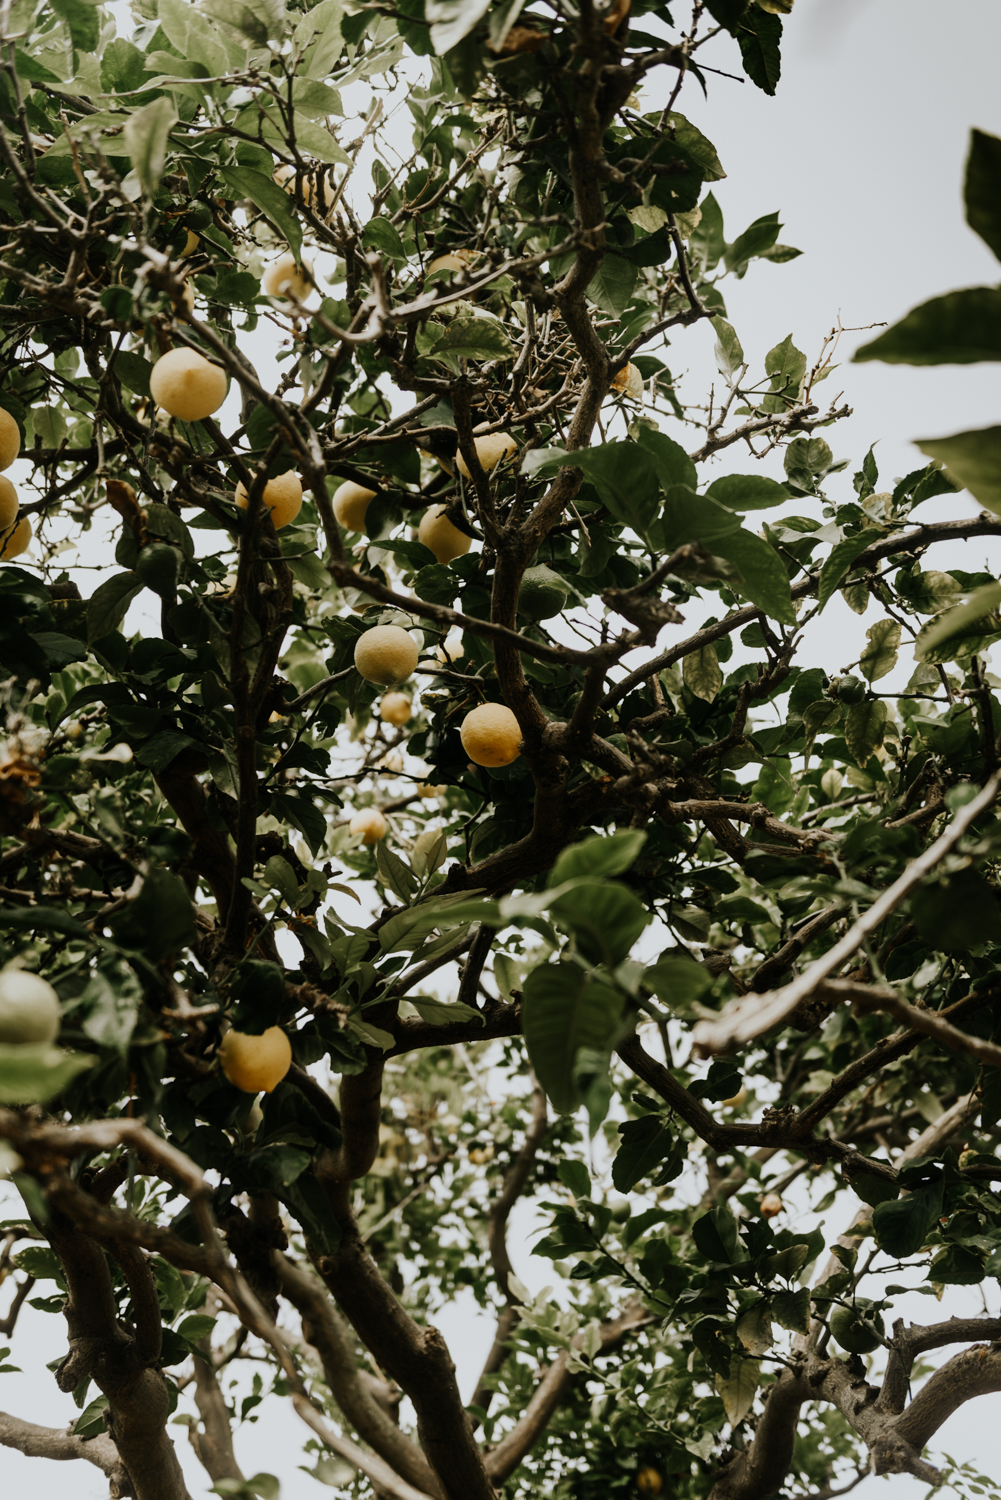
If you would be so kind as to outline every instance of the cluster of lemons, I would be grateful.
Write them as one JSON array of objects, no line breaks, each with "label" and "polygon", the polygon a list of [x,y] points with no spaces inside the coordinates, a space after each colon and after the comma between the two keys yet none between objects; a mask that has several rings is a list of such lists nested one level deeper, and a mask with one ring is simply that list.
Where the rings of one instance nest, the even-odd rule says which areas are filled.
[{"label": "cluster of lemons", "polygon": [[[9,479],[0,474],[0,560],[9,561],[25,552],[32,538],[32,528],[27,516],[18,519],[19,503],[16,489]],[[20,451],[20,433],[16,420],[4,409],[0,408],[0,471],[5,470],[13,464]]]}]

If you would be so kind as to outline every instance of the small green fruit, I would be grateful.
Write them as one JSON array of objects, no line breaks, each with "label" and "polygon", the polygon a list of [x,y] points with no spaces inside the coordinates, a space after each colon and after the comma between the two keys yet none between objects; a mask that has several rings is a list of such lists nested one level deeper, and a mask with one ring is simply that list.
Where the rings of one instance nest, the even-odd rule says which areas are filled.
[{"label": "small green fruit", "polygon": [[133,569],[144,585],[162,597],[172,596],[175,592],[183,558],[179,549],[162,542],[152,542],[140,549]]},{"label": "small green fruit", "polygon": [[883,1317],[877,1312],[871,1311],[871,1303],[858,1299],[854,1308],[838,1307],[833,1310],[829,1319],[832,1337],[847,1352],[858,1354],[870,1353],[879,1346],[884,1330]]},{"label": "small green fruit", "polygon": [[853,705],[862,701],[866,694],[866,687],[864,683],[854,676],[849,675],[834,678],[829,689],[830,695],[835,697],[841,702],[849,705]]},{"label": "small green fruit", "polygon": [[569,590],[566,582],[558,573],[541,563],[526,570],[520,587],[518,599],[518,612],[531,619],[540,620],[551,618],[563,611]]},{"label": "small green fruit", "polygon": [[0,971],[0,1045],[51,1045],[58,1035],[62,1017],[58,996],[50,984],[38,975],[18,969],[11,968]]}]

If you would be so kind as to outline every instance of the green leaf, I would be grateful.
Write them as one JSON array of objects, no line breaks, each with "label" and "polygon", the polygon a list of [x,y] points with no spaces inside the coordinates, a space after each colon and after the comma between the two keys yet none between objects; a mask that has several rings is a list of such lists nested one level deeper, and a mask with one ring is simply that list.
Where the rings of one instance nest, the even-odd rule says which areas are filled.
[{"label": "green leaf", "polygon": [[622,257],[606,252],[601,266],[586,288],[586,295],[597,307],[620,319],[632,296],[638,274],[636,266]]},{"label": "green leaf", "polygon": [[791,599],[788,575],[779,555],[769,543],[741,526],[736,514],[707,496],[699,497],[683,486],[675,485],[668,490],[663,510],[665,547],[672,548],[697,539],[711,553],[722,557],[735,564],[740,572],[739,591],[775,619],[794,626],[796,618]]},{"label": "green leaf", "polygon": [[728,475],[715,480],[709,487],[706,493],[718,503],[734,511],[745,511],[771,508],[789,499],[789,492],[783,484],[761,475]]},{"label": "green leaf", "polygon": [[175,730],[166,730],[153,735],[135,755],[138,763],[157,773],[163,770],[185,749],[197,743],[191,736]]},{"label": "green leaf", "polygon": [[448,325],[443,335],[436,343],[433,350],[434,357],[439,358],[444,354],[478,360],[508,359],[514,354],[514,347],[503,326],[492,319],[473,316],[454,318]]},{"label": "green leaf", "polygon": [[266,215],[285,238],[297,259],[301,256],[302,232],[287,193],[267,176],[251,168],[234,166],[220,168],[220,178],[235,198],[247,197]]},{"label": "green leaf", "polygon": [[663,1004],[673,1009],[683,1009],[695,1003],[713,986],[713,976],[699,963],[693,959],[674,958],[669,954],[661,957],[658,962],[645,970],[643,981]]},{"label": "green leaf", "polygon": [[142,355],[135,351],[120,351],[109,364],[123,386],[134,394],[143,397],[150,397],[150,377],[153,365]]},{"label": "green leaf", "polygon": [[845,729],[845,738],[849,751],[859,766],[864,767],[874,751],[882,744],[888,715],[886,702],[882,699],[867,699],[852,705],[847,714]]},{"label": "green leaf", "polygon": [[[779,221],[777,212],[773,212],[754,221],[725,251],[724,258],[728,270],[734,270],[739,274],[752,258],[759,256],[772,247],[782,226]],[[766,373],[774,373],[769,369],[766,357]],[[805,356],[800,356],[805,371]],[[791,345],[791,334],[785,342]],[[768,359],[776,355],[774,349]]]},{"label": "green leaf", "polygon": [[964,192],[967,222],[982,239],[1001,261],[1001,138],[973,128],[971,132],[970,148],[966,166]]},{"label": "green leaf", "polygon": [[943,1198],[943,1185],[940,1181],[919,1186],[902,1198],[877,1205],[873,1210],[872,1219],[876,1242],[880,1249],[897,1259],[904,1259],[916,1253],[923,1245],[941,1213]]},{"label": "green leaf", "polygon": [[709,140],[685,117],[675,110],[666,117],[666,126],[673,131],[674,138],[701,167],[704,180],[711,182],[724,179],[727,175],[722,166],[715,148]]},{"label": "green leaf", "polygon": [[693,490],[697,488],[697,472],[694,464],[682,446],[667,435],[652,428],[643,421],[636,426],[636,442],[652,456],[662,488],[666,491],[671,486],[677,484],[684,485]]},{"label": "green leaf", "polygon": [[969,654],[960,648],[969,641],[971,635],[976,639],[984,635],[993,634],[1000,628],[996,612],[1001,604],[1001,583],[982,584],[965,602],[940,614],[921,629],[915,644],[915,655],[922,661],[945,661],[953,659],[954,654]]},{"label": "green leaf", "polygon": [[809,1331],[810,1317],[810,1288],[803,1287],[793,1291],[778,1291],[773,1293],[771,1299],[771,1309],[774,1319],[783,1327],[791,1331],[805,1333]]},{"label": "green leaf", "polygon": [[281,40],[287,28],[287,21],[284,0],[201,0],[200,9],[208,16],[240,32],[249,41],[259,47],[265,46],[269,40]]},{"label": "green leaf", "polygon": [[947,475],[958,487],[967,489],[986,508],[997,514],[1001,514],[1001,425],[952,435],[946,438],[918,441],[916,445],[922,453],[944,465]]},{"label": "green leaf", "polygon": [[342,25],[344,16],[344,0],[321,0],[321,3],[306,12],[296,26],[294,38],[297,49],[308,54],[306,78],[323,81],[332,70],[343,49]]},{"label": "green leaf", "polygon": [[52,0],[51,9],[67,23],[73,47],[81,53],[96,53],[100,38],[100,16],[98,6],[87,3],[83,0]]},{"label": "green leaf", "polygon": [[268,859],[263,872],[264,883],[279,893],[283,901],[290,911],[295,912],[299,906],[299,883],[289,862],[282,855],[272,855]]},{"label": "green leaf", "polygon": [[569,880],[581,877],[613,877],[625,873],[636,860],[646,840],[645,830],[627,829],[608,835],[593,835],[563,850],[556,859],[547,881],[548,887],[554,887]]},{"label": "green leaf", "polygon": [[105,1413],[108,1406],[108,1398],[100,1394],[85,1407],[80,1416],[76,1418],[72,1425],[73,1435],[79,1438],[91,1438],[107,1433],[107,1427],[105,1419]]},{"label": "green leaf", "polygon": [[625,959],[634,943],[651,919],[651,915],[641,901],[625,886],[596,880],[575,883],[572,889],[552,901],[550,909],[553,916],[574,934],[579,949],[591,962],[613,968]]},{"label": "green leaf", "polygon": [[621,1143],[612,1164],[612,1182],[617,1191],[628,1194],[644,1177],[653,1174],[670,1153],[674,1142],[673,1134],[660,1116],[654,1114],[621,1123],[618,1127]]},{"label": "green leaf", "polygon": [[745,1259],[739,1239],[737,1222],[727,1204],[721,1203],[693,1222],[692,1237],[697,1248],[709,1261],[718,1264],[735,1264]]},{"label": "green leaf", "polygon": [[114,632],[122,622],[133,598],[142,590],[143,586],[135,573],[130,571],[109,578],[97,588],[87,603],[86,617],[88,646]]},{"label": "green leaf", "polygon": [[717,652],[713,643],[707,643],[685,657],[682,664],[682,675],[684,683],[697,698],[709,703],[713,702],[723,685],[723,674],[719,666]]},{"label": "green leaf", "polygon": [[761,401],[761,410],[779,413],[786,410],[798,399],[807,364],[806,356],[794,346],[791,334],[767,354],[765,360],[765,371],[771,378],[771,391],[775,394],[770,394]]},{"label": "green leaf", "polygon": [[732,1361],[729,1375],[725,1377],[717,1374],[715,1378],[716,1389],[722,1400],[726,1416],[732,1427],[736,1427],[751,1411],[760,1381],[760,1361],[753,1359],[737,1358]]},{"label": "green leaf", "polygon": [[565,1158],[559,1162],[557,1170],[560,1181],[567,1187],[576,1199],[589,1199],[591,1194],[591,1184],[589,1171],[585,1163],[572,1158]]},{"label": "green leaf", "polygon": [[125,1053],[135,1028],[139,1007],[142,1001],[141,987],[135,977],[126,971],[118,971],[110,975],[99,968],[91,977],[81,997],[80,1008],[86,1014],[81,1029],[99,1046]]},{"label": "green leaf", "polygon": [[848,538],[836,544],[821,568],[818,585],[818,600],[821,611],[838,589],[851,568],[854,561],[870,544],[872,539],[865,534]]},{"label": "green leaf", "polygon": [[911,914],[918,931],[927,934],[928,946],[939,952],[963,952],[983,943],[995,943],[1001,940],[1001,909],[991,885],[975,870],[967,868],[934,879],[919,887],[910,900]]},{"label": "green leaf", "polygon": [[489,8],[490,0],[426,0],[425,16],[430,25],[430,39],[435,52],[441,56],[453,48],[477,26]]},{"label": "green leaf", "polygon": [[728,383],[732,385],[732,378],[744,363],[744,356],[741,344],[731,324],[719,316],[710,319],[716,334],[716,341],[714,351],[717,367]]},{"label": "green leaf", "polygon": [[577,965],[564,961],[539,965],[526,979],[523,992],[523,1029],[531,1064],[558,1113],[572,1114],[582,1101],[576,1075],[577,1054],[581,1049],[608,1054],[619,1031],[624,997],[610,986],[585,974]]},{"label": "green leaf", "polygon": [[744,70],[748,77],[767,94],[774,95],[781,71],[780,46],[782,34],[782,23],[779,17],[762,11],[752,4],[746,12],[737,32]]},{"label": "green leaf", "polygon": [[226,47],[221,40],[219,30],[187,0],[158,0],[158,16],[165,35],[177,50],[181,58],[202,63],[208,70],[209,77],[223,76],[230,71],[230,61]]},{"label": "green leaf", "polygon": [[0,1103],[9,1104],[45,1103],[58,1094],[80,1073],[93,1066],[96,1059],[90,1056],[65,1052],[57,1047],[22,1044],[0,1045]]},{"label": "green leaf", "polygon": [[430,1025],[443,1026],[461,1022],[476,1021],[484,1025],[484,1018],[480,1012],[462,1002],[447,1002],[423,995],[407,995],[407,999],[417,1010],[423,1020]]},{"label": "green leaf", "polygon": [[977,1285],[985,1278],[985,1258],[982,1252],[957,1245],[949,1245],[933,1259],[927,1273],[927,1280],[938,1284],[955,1285]]},{"label": "green leaf", "polygon": [[769,1302],[761,1300],[742,1314],[738,1319],[736,1326],[737,1337],[751,1356],[764,1355],[774,1343],[771,1327]]},{"label": "green leaf", "polygon": [[875,360],[897,364],[923,365],[956,364],[1001,360],[1001,290],[981,287],[955,291],[928,301],[909,312],[903,319],[857,351],[853,357],[854,363]]},{"label": "green leaf", "polygon": [[872,683],[887,675],[897,663],[901,633],[901,625],[894,620],[884,619],[873,624],[867,631],[867,645],[860,658],[859,669],[866,680]]},{"label": "green leaf", "polygon": [[383,251],[396,261],[405,261],[407,257],[402,241],[394,225],[387,218],[378,218],[369,222],[365,227],[362,234],[362,243],[365,248]]},{"label": "green leaf", "polygon": [[168,136],[178,118],[173,101],[168,95],[164,95],[129,116],[124,128],[123,142],[146,196],[151,198],[155,193],[165,170]]},{"label": "green leaf", "polygon": [[[138,90],[148,81],[144,75],[144,56],[131,42],[121,37],[116,37],[107,44],[101,58],[101,88],[107,92],[127,93]],[[17,69],[20,73],[20,62]]]},{"label": "green leaf", "polygon": [[194,941],[196,935],[192,902],[188,889],[179,876],[154,864],[149,868],[138,895],[112,922],[115,938],[122,946],[146,952],[153,960],[159,960],[184,948]]}]

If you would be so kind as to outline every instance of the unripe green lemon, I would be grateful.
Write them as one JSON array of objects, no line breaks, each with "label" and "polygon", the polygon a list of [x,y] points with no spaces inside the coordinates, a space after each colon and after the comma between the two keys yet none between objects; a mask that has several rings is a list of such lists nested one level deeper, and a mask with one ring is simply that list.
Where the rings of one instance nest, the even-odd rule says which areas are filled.
[{"label": "unripe green lemon", "polygon": [[567,597],[567,585],[561,576],[543,563],[527,569],[523,577],[518,596],[518,611],[532,620],[548,619],[562,612],[565,606]]},{"label": "unripe green lemon", "polygon": [[5,470],[14,462],[20,452],[20,432],[16,421],[6,409],[0,408],[0,470]]},{"label": "unripe green lemon", "polygon": [[850,675],[834,678],[831,684],[831,693],[841,702],[851,705],[861,702],[866,694],[865,684],[859,679]]},{"label": "unripe green lemon", "polygon": [[837,1307],[832,1310],[829,1321],[832,1336],[843,1349],[850,1353],[863,1354],[871,1352],[879,1346],[884,1330],[884,1322],[880,1313],[871,1311],[871,1303],[858,1299],[855,1308]]},{"label": "unripe green lemon", "polygon": [[385,686],[395,686],[407,679],[416,667],[419,654],[417,646],[408,632],[398,626],[377,626],[366,631],[358,638],[354,653],[354,664],[360,675],[367,681]]},{"label": "unripe green lemon", "polygon": [[145,586],[163,598],[174,594],[183,558],[180,550],[164,542],[151,542],[140,550],[133,569]]},{"label": "unripe green lemon", "polygon": [[467,714],[460,728],[460,738],[464,751],[475,765],[494,768],[509,765],[520,756],[522,735],[516,716],[506,705],[487,702]]},{"label": "unripe green lemon", "polygon": [[12,968],[0,971],[0,1044],[52,1045],[58,1035],[61,1023],[61,1008],[57,994],[50,984],[38,975]]}]

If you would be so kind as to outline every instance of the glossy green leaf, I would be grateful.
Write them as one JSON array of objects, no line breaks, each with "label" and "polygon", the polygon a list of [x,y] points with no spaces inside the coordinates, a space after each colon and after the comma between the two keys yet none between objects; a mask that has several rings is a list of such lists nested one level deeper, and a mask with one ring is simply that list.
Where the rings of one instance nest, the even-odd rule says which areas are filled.
[{"label": "glossy green leaf", "polygon": [[822,566],[818,583],[818,602],[822,609],[838,589],[849,572],[856,558],[870,545],[873,538],[863,533],[843,540],[836,544]]},{"label": "glossy green leaf", "polygon": [[116,630],[121,623],[132,600],[143,588],[141,580],[132,572],[115,575],[99,585],[87,604],[87,626],[88,644],[93,644]]},{"label": "glossy green leaf", "polygon": [[737,32],[744,70],[750,79],[767,94],[774,95],[781,73],[780,47],[782,34],[782,23],[779,17],[768,13],[753,4],[747,8]]},{"label": "glossy green leaf", "polygon": [[867,699],[849,707],[845,725],[845,738],[849,751],[859,766],[864,766],[872,754],[883,742],[888,713],[886,702],[881,699]]},{"label": "glossy green leaf", "polygon": [[1001,138],[974,128],[971,133],[970,147],[966,167],[964,193],[967,222],[989,247],[997,258],[1001,261]]},{"label": "glossy green leaf", "polygon": [[922,628],[915,644],[915,654],[923,661],[946,661],[952,659],[950,652],[961,652],[971,634],[975,636],[993,634],[999,627],[997,612],[1001,602],[1001,583],[990,583],[977,588],[967,601],[940,614]]},{"label": "glossy green leaf", "polygon": [[978,287],[953,292],[933,299],[912,310],[902,320],[855,352],[855,363],[871,360],[916,365],[960,364],[1001,360],[1001,289]]},{"label": "glossy green leaf", "polygon": [[642,849],[647,836],[644,830],[624,829],[608,835],[593,835],[563,850],[557,858],[546,883],[552,888],[566,881],[582,877],[613,877],[624,873],[632,866]]},{"label": "glossy green leaf", "polygon": [[523,992],[523,1029],[531,1064],[559,1114],[572,1114],[582,1102],[574,1068],[580,1048],[609,1053],[619,1029],[624,997],[610,986],[590,977],[571,962],[539,965],[526,979]]},{"label": "glossy green leaf", "polygon": [[294,214],[289,196],[275,182],[252,168],[232,166],[221,169],[220,178],[236,198],[247,197],[263,212],[286,239],[294,255],[298,258],[301,254],[302,230]]},{"label": "glossy green leaf", "polygon": [[123,142],[145,193],[150,198],[155,193],[165,170],[168,136],[177,119],[173,101],[165,95],[129,116],[123,131]]},{"label": "glossy green leaf", "polygon": [[726,475],[712,482],[706,493],[718,503],[729,509],[742,512],[746,511],[772,508],[788,499],[790,494],[784,485],[763,475]]},{"label": "glossy green leaf", "polygon": [[632,296],[637,281],[637,269],[635,265],[622,257],[606,252],[601,266],[586,288],[586,296],[599,308],[615,317],[621,317]]},{"label": "glossy green leaf", "polygon": [[917,441],[916,445],[924,454],[943,465],[949,478],[960,488],[968,489],[981,505],[997,514],[1001,514],[1001,425],[952,435],[944,438]]}]

